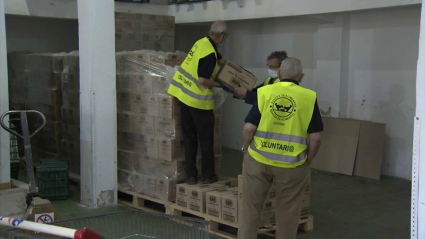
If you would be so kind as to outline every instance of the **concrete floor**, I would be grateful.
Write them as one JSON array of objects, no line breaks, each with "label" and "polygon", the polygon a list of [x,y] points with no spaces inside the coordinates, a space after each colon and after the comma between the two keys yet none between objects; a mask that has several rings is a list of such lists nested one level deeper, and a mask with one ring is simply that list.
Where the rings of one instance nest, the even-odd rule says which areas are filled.
[{"label": "concrete floor", "polygon": [[[383,176],[381,176],[381,180],[374,180],[358,177],[348,176],[311,169],[312,180],[311,205],[311,213],[314,217],[314,232],[310,233],[299,233],[297,238],[302,239],[318,238],[335,239],[360,239],[376,239],[380,238],[385,239],[401,239],[410,237],[410,215],[411,185],[410,181]],[[233,150],[225,149],[223,153],[222,170],[222,176],[234,176],[241,173],[242,156],[240,152]],[[264,239],[269,237],[260,234],[259,238]]]},{"label": "concrete floor", "polygon": [[[301,239],[320,238],[333,239],[368,238],[375,239],[380,238],[387,239],[392,238],[396,239],[409,238],[410,228],[410,198],[411,182],[405,180],[382,176],[380,181],[342,175],[315,170],[311,170],[312,180],[311,213],[314,217],[314,233],[299,233],[297,238]],[[74,186],[71,191],[69,200],[52,202],[54,206],[63,219],[71,219],[134,210],[131,208],[120,205],[112,207],[97,209],[90,209],[79,205],[79,190]],[[241,173],[242,154],[237,150],[223,149],[223,155],[221,176],[235,177]],[[221,230],[237,233],[232,228],[222,227]],[[265,239],[270,237],[261,234],[258,238]],[[211,235],[211,239],[220,238]]]}]

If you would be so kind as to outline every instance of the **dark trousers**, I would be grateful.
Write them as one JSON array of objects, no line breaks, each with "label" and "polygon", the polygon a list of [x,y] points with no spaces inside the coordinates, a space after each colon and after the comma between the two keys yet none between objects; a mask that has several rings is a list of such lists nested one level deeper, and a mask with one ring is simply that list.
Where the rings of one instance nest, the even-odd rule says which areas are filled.
[{"label": "dark trousers", "polygon": [[181,102],[180,101],[181,117],[181,122],[183,130],[185,153],[185,158],[186,174],[188,179],[192,177],[197,178],[198,174],[196,166],[196,160],[198,145],[198,139],[201,147],[202,163],[202,173],[203,179],[210,179],[215,176],[214,155],[214,129],[215,119],[213,110],[202,110],[191,107]]}]

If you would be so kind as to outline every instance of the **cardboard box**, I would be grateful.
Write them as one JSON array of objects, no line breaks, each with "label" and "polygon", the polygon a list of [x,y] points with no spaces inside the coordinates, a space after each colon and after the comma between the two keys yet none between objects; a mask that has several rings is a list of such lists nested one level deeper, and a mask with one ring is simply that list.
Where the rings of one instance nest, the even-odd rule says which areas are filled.
[{"label": "cardboard box", "polygon": [[63,93],[61,89],[44,89],[32,88],[28,88],[26,92],[26,98],[27,100],[33,103],[37,103],[54,106],[62,106],[63,102],[62,97],[62,93]]},{"label": "cardboard box", "polygon": [[156,164],[157,172],[161,175],[165,176],[174,180],[177,182],[182,182],[186,180],[185,165],[185,161],[184,159],[180,159],[169,161],[165,160],[157,159],[155,163]]},{"label": "cardboard box", "polygon": [[159,154],[159,144],[158,139],[153,137],[149,137],[149,139],[147,145],[147,155],[150,157],[158,158]]},{"label": "cardboard box", "polygon": [[155,196],[156,192],[156,178],[154,176],[144,175],[144,181],[143,193],[150,196]]},{"label": "cardboard box", "polygon": [[158,148],[159,146],[158,153],[158,158],[161,159],[170,161],[177,158],[182,158],[184,154],[184,145],[182,140],[171,139],[163,138],[159,138],[158,141]]},{"label": "cardboard box", "polygon": [[131,190],[133,186],[131,179],[131,178],[134,173],[130,171],[119,169],[117,170],[117,174],[118,188],[120,189],[127,190]]},{"label": "cardboard box", "polygon": [[159,76],[151,76],[152,83],[153,89],[153,93],[156,94],[164,95],[168,95],[167,91],[169,86],[169,83],[166,77],[161,76],[157,75]]},{"label": "cardboard box", "polygon": [[76,73],[62,73],[61,76],[61,81],[62,79],[61,86],[62,90],[64,90],[78,92],[80,88],[79,81],[79,74],[78,72]]},{"label": "cardboard box", "polygon": [[80,103],[79,98],[80,96],[78,91],[71,91],[63,89],[61,90],[62,104],[61,106],[73,108],[78,108],[80,107]]},{"label": "cardboard box", "polygon": [[53,106],[35,103],[34,103],[30,101],[26,101],[25,103],[26,109],[31,110],[36,110],[40,112],[45,116],[47,121],[54,122],[61,121],[61,107],[57,106]]},{"label": "cardboard box", "polygon": [[65,107],[61,107],[61,115],[62,123],[79,126],[80,124],[80,119],[79,108],[73,108]]},{"label": "cardboard box", "polygon": [[164,178],[157,178],[156,181],[156,195],[159,199],[167,201],[175,201],[176,199],[176,183],[174,179]]},{"label": "cardboard box", "polygon": [[141,134],[151,136],[155,136],[154,129],[154,117],[152,116],[140,114],[136,114],[138,115],[134,115],[134,132],[138,134]]},{"label": "cardboard box", "polygon": [[207,184],[202,184],[200,185],[193,185],[189,187],[188,186],[188,191],[187,195],[188,199],[188,208],[191,210],[198,212],[205,213],[206,211],[206,192],[212,191],[220,188],[224,188],[226,186],[216,184],[212,184],[206,185]]},{"label": "cardboard box", "polygon": [[165,65],[173,67],[178,66],[182,65],[181,64],[181,61],[171,60],[166,59],[165,61]]},{"label": "cardboard box", "polygon": [[228,221],[236,223],[238,222],[238,195],[237,191],[228,191],[230,192],[224,194],[221,196],[222,200],[222,219]]},{"label": "cardboard box", "polygon": [[133,133],[134,131],[134,118],[132,114],[120,113],[118,113],[117,118],[117,131],[124,132]]},{"label": "cardboard box", "polygon": [[211,216],[218,218],[222,218],[222,202],[221,198],[222,194],[228,192],[228,189],[224,188],[219,188],[221,189],[214,190],[206,193],[206,213]]},{"label": "cardboard box", "polygon": [[131,190],[136,192],[138,193],[142,193],[144,188],[145,178],[144,180],[144,175],[139,173],[135,173],[130,177],[132,184],[132,188]]},{"label": "cardboard box", "polygon": [[77,142],[80,140],[80,130],[79,126],[74,125],[64,124],[62,122],[61,126],[62,126],[61,132],[62,130],[62,139],[70,141]]},{"label": "cardboard box", "polygon": [[155,130],[155,135],[158,137],[164,137],[171,138],[182,139],[182,133],[180,119],[174,119],[168,118],[156,117],[154,118],[155,124],[154,122]]},{"label": "cardboard box", "polygon": [[182,183],[184,184],[177,184],[176,193],[176,204],[185,208],[187,208],[188,204],[188,197],[189,189],[190,185],[186,183]]},{"label": "cardboard box", "polygon": [[137,91],[138,93],[151,94],[152,94],[152,83],[150,75],[146,74],[131,74],[129,75],[131,80],[134,85],[134,91]]},{"label": "cardboard box", "polygon": [[133,113],[140,114],[146,114],[152,116],[159,116],[159,110],[158,97],[153,95],[141,94],[134,94],[134,96],[133,100],[131,104],[131,110]]},{"label": "cardboard box", "polygon": [[217,182],[215,183],[219,184],[224,185],[228,187],[237,187],[238,185],[238,178],[231,178],[227,177],[223,177]]},{"label": "cardboard box", "polygon": [[225,66],[222,67],[218,73],[216,79],[220,82],[232,88],[238,87],[241,85],[248,89],[248,90],[252,90],[254,87],[257,80],[254,76],[239,66],[234,63],[230,61],[228,61]]},{"label": "cardboard box", "polygon": [[157,159],[156,158],[152,158],[146,155],[142,155],[138,157],[139,159],[139,168],[138,172],[149,175],[156,175],[158,174],[158,170],[156,162]]},{"label": "cardboard box", "polygon": [[159,107],[160,107],[159,111],[159,115],[160,117],[169,118],[180,118],[180,111],[179,102],[177,98],[168,96],[159,96]]},{"label": "cardboard box", "polygon": [[121,169],[132,171],[137,171],[139,168],[139,162],[138,155],[135,153],[131,151],[118,150],[117,153],[118,168]]}]

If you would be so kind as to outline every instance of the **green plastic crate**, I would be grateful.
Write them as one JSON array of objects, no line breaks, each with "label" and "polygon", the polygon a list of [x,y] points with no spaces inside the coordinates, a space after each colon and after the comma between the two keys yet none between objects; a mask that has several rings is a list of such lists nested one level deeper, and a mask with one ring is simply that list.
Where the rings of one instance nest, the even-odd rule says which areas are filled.
[{"label": "green plastic crate", "polygon": [[55,200],[64,200],[68,199],[69,191],[69,184],[68,163],[66,160],[58,159],[42,159],[40,165],[36,167],[36,182],[40,196],[40,197],[44,199]]},{"label": "green plastic crate", "polygon": [[19,176],[20,161],[19,163],[19,161],[17,162],[11,162],[10,165],[10,172],[11,178],[18,180]]}]

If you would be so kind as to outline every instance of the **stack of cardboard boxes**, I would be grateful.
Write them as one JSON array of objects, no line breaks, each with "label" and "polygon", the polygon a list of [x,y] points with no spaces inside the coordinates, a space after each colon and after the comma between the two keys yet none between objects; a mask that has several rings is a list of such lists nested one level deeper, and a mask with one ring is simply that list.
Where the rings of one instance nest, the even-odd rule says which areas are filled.
[{"label": "stack of cardboard boxes", "polygon": [[130,190],[168,201],[175,201],[175,183],[185,181],[182,132],[180,121],[180,113],[177,100],[167,94],[169,83],[166,72],[168,66],[164,64],[169,55],[157,52],[147,51],[140,51],[136,52],[129,52],[117,53],[117,92],[118,170],[118,183],[121,189]]},{"label": "stack of cardboard boxes", "polygon": [[158,50],[166,52],[170,52],[174,50],[174,30],[175,20],[174,16],[151,15],[145,14],[123,13],[115,13],[115,35],[116,51],[131,51],[143,49]]},{"label": "stack of cardboard boxes", "polygon": [[[264,203],[263,209],[261,215],[261,220],[260,227],[264,226],[268,226],[272,225],[276,223],[275,218],[275,208],[276,200],[275,202],[276,193],[274,184],[272,184],[267,195],[266,201]],[[310,214],[310,195],[311,189],[310,176],[309,181],[305,191],[302,204],[302,208],[300,217],[304,217]],[[238,194],[239,204],[241,204],[242,197],[243,179],[242,175],[238,175]]]},{"label": "stack of cardboard boxes", "polygon": [[[32,146],[32,152],[36,161],[41,158],[57,158],[62,156],[62,147],[61,143],[62,137],[61,114],[62,100],[61,78],[63,69],[63,58],[68,54],[27,54],[26,61],[25,80],[27,85],[25,101],[25,108],[29,110],[36,110],[42,113],[46,118],[47,122],[44,128],[32,138],[31,142]],[[42,122],[41,118],[35,114],[28,114],[28,123],[30,132],[38,128]]]},{"label": "stack of cardboard boxes", "polygon": [[190,185],[186,183],[178,184],[176,190],[177,195],[176,202],[177,205],[194,212],[206,214],[215,218],[224,220],[235,223],[238,223],[238,193],[237,184],[238,182],[236,178],[222,178],[219,182],[207,185],[204,184]]},{"label": "stack of cardboard boxes", "polygon": [[77,52],[73,52],[64,57],[64,69],[62,75],[62,87],[63,105],[61,109],[62,129],[62,143],[63,157],[69,160],[69,172],[80,176],[80,131],[79,102],[79,56]]},{"label": "stack of cardboard boxes", "polygon": [[[176,183],[180,183],[186,180],[183,138],[180,118],[179,101],[167,93],[168,87],[175,71],[174,67],[179,65],[185,60],[186,54],[166,53],[151,51],[117,52],[117,76],[118,162],[118,183],[121,189],[130,190],[168,201],[176,201]],[[221,156],[221,110],[216,110],[215,153],[216,174],[220,174]],[[201,173],[201,155],[198,154],[198,168]]]},{"label": "stack of cardboard boxes", "polygon": [[9,104],[11,110],[20,110],[25,109],[26,89],[27,89],[26,84],[26,72],[25,74],[26,66],[26,58],[29,53],[9,53],[8,56],[8,70],[9,92]]}]

